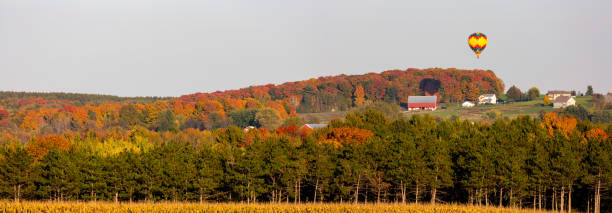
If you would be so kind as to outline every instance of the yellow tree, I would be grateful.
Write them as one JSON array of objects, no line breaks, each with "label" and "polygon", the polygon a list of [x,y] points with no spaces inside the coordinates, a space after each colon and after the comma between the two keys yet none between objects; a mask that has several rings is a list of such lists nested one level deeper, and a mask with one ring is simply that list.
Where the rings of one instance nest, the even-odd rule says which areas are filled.
[{"label": "yellow tree", "polygon": [[566,117],[562,116],[557,116],[557,114],[552,112],[550,113],[546,113],[543,118],[542,124],[548,131],[549,135],[551,135],[551,136],[557,131],[561,133],[567,137],[571,135],[574,131],[576,129],[577,121],[575,118]]},{"label": "yellow tree", "polygon": [[551,102],[548,96],[547,95],[544,97],[543,104],[546,105],[550,105]]},{"label": "yellow tree", "polygon": [[354,95],[354,104],[357,106],[362,106],[365,102],[365,93],[363,87],[360,85],[358,85],[355,90]]}]

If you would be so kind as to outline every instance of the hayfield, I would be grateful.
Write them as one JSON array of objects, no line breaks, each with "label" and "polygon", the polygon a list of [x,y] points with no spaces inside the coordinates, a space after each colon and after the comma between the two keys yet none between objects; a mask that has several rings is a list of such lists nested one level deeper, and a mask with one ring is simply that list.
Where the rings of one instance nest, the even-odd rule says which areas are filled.
[{"label": "hayfield", "polygon": [[428,205],[406,204],[343,204],[335,203],[313,204],[276,204],[260,203],[256,204],[234,203],[205,203],[201,204],[197,203],[119,203],[93,202],[25,202],[17,203],[4,201],[0,203],[0,212],[110,212],[206,212],[309,212],[439,212],[443,213],[450,212],[496,212],[500,213],[505,212],[511,213],[528,212],[533,212],[533,209],[519,209],[457,205]]}]

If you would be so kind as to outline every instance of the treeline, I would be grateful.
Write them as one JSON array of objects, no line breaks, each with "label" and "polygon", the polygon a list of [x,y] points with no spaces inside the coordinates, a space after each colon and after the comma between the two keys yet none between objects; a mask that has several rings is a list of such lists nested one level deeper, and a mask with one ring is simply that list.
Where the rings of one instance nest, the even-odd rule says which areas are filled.
[{"label": "treeline", "polygon": [[391,120],[375,109],[349,113],[344,120],[334,120],[326,127],[312,131],[298,128],[300,122],[288,123],[271,131],[261,128],[244,132],[242,128],[232,126],[211,131],[192,129],[177,131],[155,132],[136,125],[128,131],[109,129],[104,134],[92,132],[84,134],[72,133],[38,136],[23,146],[17,138],[3,137],[0,159],[1,196],[6,199],[49,200],[159,201],[270,202],[425,202],[457,203],[527,208],[565,210],[569,209],[590,210],[611,209],[612,198],[606,192],[612,181],[612,125],[595,124],[566,115],[546,114],[540,119],[526,116],[513,119],[500,119],[492,123],[437,119],[429,116],[416,116]]},{"label": "treeline", "polygon": [[4,91],[0,91],[0,106],[4,106],[5,110],[14,111],[29,109],[35,109],[43,107],[52,108],[57,108],[62,107],[67,104],[78,106],[83,106],[87,104],[92,105],[99,105],[105,103],[128,103],[137,104],[135,103],[143,104],[152,103],[158,100],[166,100],[171,98],[169,97],[122,97],[110,95],[88,94],[54,92],[24,92]]},{"label": "treeline", "polygon": [[10,133],[25,142],[33,136],[49,134],[62,134],[66,132],[99,132],[114,128],[129,129],[135,126],[142,126],[154,131],[178,130],[192,128],[200,130],[222,128],[232,125],[241,127],[252,126],[276,129],[285,119],[297,116],[297,112],[317,112],[337,110],[346,110],[366,106],[374,102],[405,103],[408,95],[437,95],[442,102],[462,101],[466,99],[476,100],[481,93],[490,93],[499,94],[503,92],[503,84],[492,71],[445,69],[410,69],[403,71],[396,70],[362,75],[324,77],[275,85],[255,86],[237,90],[208,93],[200,93],[173,98],[144,97],[140,98],[125,98],[114,96],[60,93],[42,93],[0,92],[0,132]]}]

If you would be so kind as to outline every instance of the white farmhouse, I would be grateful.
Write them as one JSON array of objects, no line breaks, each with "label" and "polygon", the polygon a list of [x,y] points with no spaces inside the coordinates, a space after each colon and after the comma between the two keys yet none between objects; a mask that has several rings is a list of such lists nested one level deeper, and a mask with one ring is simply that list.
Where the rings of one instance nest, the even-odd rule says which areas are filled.
[{"label": "white farmhouse", "polygon": [[495,94],[484,94],[479,96],[479,104],[495,104],[497,103],[497,99]]},{"label": "white farmhouse", "polygon": [[564,108],[568,106],[572,106],[576,103],[574,98],[570,96],[558,96],[553,102],[553,108]]}]

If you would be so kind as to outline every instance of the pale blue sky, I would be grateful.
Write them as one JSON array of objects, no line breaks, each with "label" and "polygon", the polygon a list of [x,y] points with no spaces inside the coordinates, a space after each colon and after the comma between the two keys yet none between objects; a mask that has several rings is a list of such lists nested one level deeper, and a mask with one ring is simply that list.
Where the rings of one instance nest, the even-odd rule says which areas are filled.
[{"label": "pale blue sky", "polygon": [[[514,83],[524,90],[536,85],[543,91],[551,89],[573,89],[585,91],[586,85],[592,84],[597,92],[607,91],[612,85],[612,1],[470,1],[405,1],[312,0],[304,1],[274,0],[164,1],[142,0],[38,0],[0,0],[0,90],[31,91],[53,91],[109,94],[125,96],[176,96],[197,92],[208,92],[271,83],[280,83],[338,74],[361,74],[392,69],[443,67],[490,69],[503,79],[507,88]],[[467,45],[467,36],[477,30],[489,36],[489,44],[478,61]]]}]

